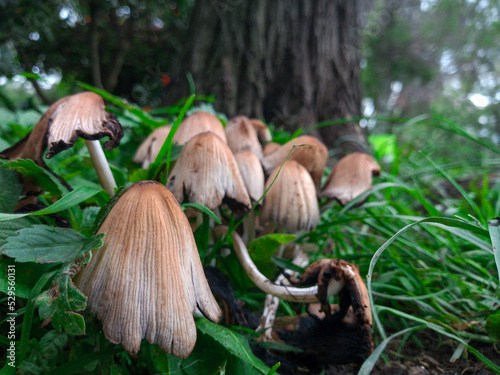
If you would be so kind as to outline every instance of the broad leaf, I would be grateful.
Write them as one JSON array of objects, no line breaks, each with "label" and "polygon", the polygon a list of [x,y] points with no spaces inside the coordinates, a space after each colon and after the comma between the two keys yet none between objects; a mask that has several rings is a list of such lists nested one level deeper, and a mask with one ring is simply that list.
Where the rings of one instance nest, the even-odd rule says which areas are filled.
[{"label": "broad leaf", "polygon": [[296,237],[295,235],[287,234],[270,234],[265,236],[260,237],[252,241],[248,245],[248,251],[252,258],[255,262],[262,261],[269,261],[272,255],[274,255],[280,246],[289,242],[293,241]]},{"label": "broad leaf", "polygon": [[12,212],[14,209],[19,198],[22,193],[22,185],[19,179],[18,175],[15,171],[8,169],[0,168],[0,184],[2,191],[0,195],[0,212]]}]

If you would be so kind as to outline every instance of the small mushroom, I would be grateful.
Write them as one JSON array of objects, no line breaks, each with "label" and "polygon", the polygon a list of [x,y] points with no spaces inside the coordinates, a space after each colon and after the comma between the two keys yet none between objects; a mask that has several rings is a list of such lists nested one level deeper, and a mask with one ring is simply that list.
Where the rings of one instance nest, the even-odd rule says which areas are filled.
[{"label": "small mushroom", "polygon": [[271,141],[272,137],[269,129],[267,125],[266,125],[261,121],[257,119],[250,119],[250,121],[254,127],[257,133],[258,139],[259,139],[261,143],[266,143]]},{"label": "small mushroom", "polygon": [[220,120],[214,115],[210,113],[202,111],[198,111],[191,114],[182,121],[176,133],[173,138],[173,142],[179,145],[185,145],[190,139],[199,134],[209,131],[215,134],[225,143],[227,143],[225,131]]},{"label": "small mushroom", "polygon": [[142,164],[142,169],[147,169],[149,165],[154,162],[159,152],[168,136],[171,129],[171,125],[166,125],[160,127],[156,129],[142,142],[137,151],[134,157],[134,162]]},{"label": "small mushroom", "polygon": [[102,321],[105,335],[113,344],[122,343],[125,350],[134,355],[140,348],[141,341],[144,337],[151,343],[156,343],[165,351],[181,358],[187,357],[194,348],[197,334],[193,315],[197,307],[209,319],[217,323],[221,314],[219,307],[211,292],[205,276],[188,220],[173,195],[162,185],[154,181],[143,181],[134,184],[121,196],[99,229],[98,233],[105,233],[103,246],[93,252],[90,262],[75,278],[75,283],[88,298],[88,307]]},{"label": "small mushroom", "polygon": [[106,136],[110,139],[104,143],[104,147],[109,150],[117,146],[123,136],[123,130],[115,115],[105,111],[104,101],[102,97],[92,92],[84,92],[65,97],[52,104],[29,135],[12,147],[0,153],[0,157],[12,160],[23,158],[31,159],[41,166],[48,169],[42,155],[47,146],[48,151],[45,157],[50,158],[60,152],[73,146],[77,139],[81,137],[85,139],[100,182],[103,187],[109,194],[113,195],[116,184],[102,149],[98,140]]},{"label": "small mushroom", "polygon": [[264,144],[263,149],[264,157],[265,157],[278,150],[281,146],[279,143],[273,142],[267,142],[269,143]]},{"label": "small mushroom", "polygon": [[372,182],[372,176],[378,176],[380,173],[380,168],[376,161],[369,155],[362,153],[351,153],[340,160],[332,169],[318,197],[326,197],[338,200],[342,205],[346,205],[352,200],[371,188]]},{"label": "small mushroom", "polygon": [[167,182],[167,186],[172,192],[178,201],[182,202],[186,199],[191,202],[199,203],[213,210],[223,203],[227,203],[232,210],[239,211],[251,208],[250,199],[234,156],[228,146],[216,135],[210,132],[206,132],[197,135],[189,140],[184,146],[171,173]]},{"label": "small mushroom", "polygon": [[328,156],[328,149],[323,143],[314,137],[310,136],[299,136],[283,145],[278,149],[262,159],[262,164],[266,173],[268,174],[282,163],[288,156],[288,160],[294,160],[304,166],[311,175],[312,178],[316,187],[319,188],[326,164]]},{"label": "small mushroom", "polygon": [[227,123],[225,130],[228,144],[233,153],[237,153],[241,151],[250,151],[256,155],[261,160],[263,156],[262,148],[257,135],[257,131],[251,121],[246,116],[236,116]]},{"label": "small mushroom", "polygon": [[274,180],[273,186],[269,190],[265,198],[260,214],[261,222],[272,222],[280,224],[284,226],[288,232],[294,233],[303,230],[312,230],[319,222],[319,209],[318,205],[315,185],[310,175],[305,168],[297,162],[293,161],[286,161],[280,171],[280,165],[268,177],[265,188],[266,191]]}]

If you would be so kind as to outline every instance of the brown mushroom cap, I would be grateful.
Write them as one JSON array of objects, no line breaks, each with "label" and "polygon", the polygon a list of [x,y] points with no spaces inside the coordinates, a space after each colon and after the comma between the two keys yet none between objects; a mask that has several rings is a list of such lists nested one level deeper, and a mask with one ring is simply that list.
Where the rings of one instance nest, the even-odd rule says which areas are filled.
[{"label": "brown mushroom cap", "polygon": [[319,188],[326,164],[328,156],[328,149],[323,143],[314,137],[310,136],[300,136],[288,142],[275,151],[269,154],[262,159],[262,164],[267,175],[282,163],[287,157],[290,152],[290,155],[287,160],[295,160],[305,167],[310,174],[316,187]]},{"label": "brown mushroom cap", "polygon": [[[284,225],[289,232],[293,233],[302,230],[312,230],[319,222],[319,210],[314,183],[310,175],[304,167],[297,162],[292,160],[284,163],[280,173],[273,185],[266,195],[260,214],[261,222],[274,222]],[[267,190],[273,181],[279,170],[278,166],[268,178],[266,183],[265,190]]]},{"label": "brown mushroom cap", "polygon": [[251,151],[261,160],[263,156],[262,152],[262,148],[257,135],[257,131],[251,121],[246,116],[236,116],[228,122],[225,129],[229,148],[235,153],[242,151]]},{"label": "brown mushroom cap", "polygon": [[134,184],[121,196],[98,231],[105,234],[104,245],[93,252],[91,262],[75,277],[75,283],[88,298],[88,307],[102,321],[105,335],[113,343],[122,343],[125,350],[134,354],[139,350],[142,338],[146,338],[150,343],[156,343],[165,351],[181,358],[187,357],[193,349],[196,341],[196,329],[193,315],[197,306],[209,320],[218,321],[221,313],[207,282],[188,220],[172,194],[162,184],[152,181],[143,181]]},{"label": "brown mushroom cap", "polygon": [[108,136],[109,140],[104,143],[105,150],[109,150],[117,146],[123,136],[123,130],[115,115],[105,111],[104,101],[102,97],[92,92],[83,92],[62,99],[54,104],[55,109],[48,123],[47,139],[47,143],[49,151],[45,156],[49,158],[66,149],[72,147],[79,137],[89,140],[96,140]]},{"label": "brown mushroom cap", "polygon": [[167,185],[179,202],[183,202],[186,198],[191,202],[200,203],[213,210],[223,203],[227,203],[233,210],[239,211],[251,207],[250,199],[234,156],[228,146],[216,135],[210,132],[205,132],[194,137],[185,144],[167,181]]},{"label": "brown mushroom cap", "polygon": [[193,137],[201,133],[209,131],[217,135],[225,143],[227,143],[225,131],[220,120],[214,115],[207,112],[199,111],[193,113],[182,121],[173,139],[173,142],[179,145],[184,145]]},{"label": "brown mushroom cap", "polygon": [[362,153],[351,153],[340,160],[332,169],[318,197],[326,197],[338,200],[342,205],[346,205],[352,200],[371,188],[372,182],[372,176],[376,176],[380,174],[380,168],[376,161],[369,155]]},{"label": "brown mushroom cap", "polygon": [[279,149],[282,146],[278,143],[274,142],[269,142],[265,144],[264,143],[263,150],[264,156],[267,156]]},{"label": "brown mushroom cap", "polygon": [[272,141],[272,137],[269,129],[268,126],[261,121],[257,119],[250,119],[250,121],[254,127],[257,133],[258,138],[262,143],[266,143]]},{"label": "brown mushroom cap", "polygon": [[134,157],[134,162],[142,164],[142,168],[146,169],[151,163],[153,163],[165,141],[166,140],[171,129],[171,125],[166,125],[156,129],[142,142],[137,151]]},{"label": "brown mushroom cap", "polygon": [[264,192],[265,178],[261,163],[255,154],[249,151],[241,151],[234,155],[247,190],[250,197],[254,202],[258,201]]}]

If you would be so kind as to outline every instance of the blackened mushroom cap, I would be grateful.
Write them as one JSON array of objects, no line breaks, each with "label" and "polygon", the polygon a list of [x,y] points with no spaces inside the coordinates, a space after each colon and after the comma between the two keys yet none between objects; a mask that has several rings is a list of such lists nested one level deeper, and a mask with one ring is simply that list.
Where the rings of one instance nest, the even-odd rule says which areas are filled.
[{"label": "blackened mushroom cap", "polygon": [[369,155],[362,153],[351,153],[340,160],[332,169],[318,197],[326,197],[338,200],[342,205],[346,205],[352,200],[371,188],[372,182],[372,176],[378,176],[380,173],[380,167],[376,161]]},{"label": "blackened mushroom cap", "polygon": [[96,140],[105,137],[109,137],[109,140],[104,143],[105,150],[109,150],[116,147],[123,136],[123,130],[114,113],[106,112],[103,98],[97,94],[90,92],[84,92],[69,96],[53,104],[49,110],[53,107],[55,108],[48,122],[47,137],[48,152],[45,157],[50,158],[60,152],[73,146],[79,136],[88,140]]},{"label": "blackened mushroom cap", "polygon": [[137,151],[134,157],[134,162],[142,164],[142,168],[147,168],[155,160],[168,136],[171,129],[171,125],[166,125],[160,127],[156,129],[142,142]]},{"label": "blackened mushroom cap", "polygon": [[223,203],[227,203],[232,210],[239,211],[251,208],[250,199],[234,156],[228,146],[216,135],[210,132],[205,132],[192,138],[185,144],[167,181],[167,187],[174,195],[178,201],[182,202],[186,199],[191,202],[199,203],[213,210]]},{"label": "blackened mushroom cap", "polygon": [[162,184],[152,181],[143,181],[134,184],[121,196],[99,229],[98,233],[105,233],[103,246],[93,252],[91,262],[75,277],[75,283],[88,298],[88,307],[102,321],[105,335],[112,343],[122,343],[126,351],[135,354],[140,348],[141,341],[144,337],[151,343],[156,343],[165,351],[181,358],[187,357],[193,349],[197,338],[193,314],[197,306],[208,319],[217,322],[221,313],[207,282],[188,220],[174,197]]},{"label": "blackened mushroom cap", "polygon": [[[302,230],[312,230],[319,222],[319,209],[318,205],[315,185],[310,175],[305,168],[297,162],[292,160],[284,162],[281,172],[279,166],[271,173],[266,182],[265,190],[267,190],[273,181],[274,183],[267,193],[262,207],[260,213],[261,222],[274,222],[285,226],[288,231],[292,233]],[[274,182],[274,180],[278,172],[280,173]]]},{"label": "blackened mushroom cap", "polygon": [[328,149],[323,143],[316,138],[311,136],[299,136],[283,145],[276,150],[270,153],[262,159],[262,164],[266,173],[268,174],[282,163],[288,156],[288,160],[294,160],[304,166],[311,175],[315,185],[318,189],[320,184],[328,158]]},{"label": "blackened mushroom cap", "polygon": [[236,116],[227,123],[225,130],[229,147],[234,154],[241,151],[250,151],[256,155],[261,160],[263,156],[262,148],[257,135],[257,130],[249,119],[245,116]]},{"label": "blackened mushroom cap", "polygon": [[198,111],[191,114],[182,121],[176,133],[173,138],[173,142],[179,145],[183,145],[196,135],[209,131],[215,134],[225,143],[227,142],[225,132],[221,122],[216,116],[210,113],[202,111]]}]

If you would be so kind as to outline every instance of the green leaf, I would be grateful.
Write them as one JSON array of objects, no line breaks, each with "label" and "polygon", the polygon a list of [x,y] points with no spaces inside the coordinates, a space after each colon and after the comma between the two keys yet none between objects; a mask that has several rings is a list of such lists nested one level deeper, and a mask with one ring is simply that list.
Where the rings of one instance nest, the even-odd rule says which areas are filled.
[{"label": "green leaf", "polygon": [[497,219],[491,220],[488,223],[490,236],[492,241],[493,247],[493,251],[497,268],[499,280],[500,278],[500,218],[495,218]]},{"label": "green leaf", "polygon": [[19,198],[22,193],[22,185],[19,179],[18,175],[15,171],[8,169],[0,168],[0,185],[2,188],[2,192],[0,195],[0,212],[13,212],[17,202]]},{"label": "green leaf", "polygon": [[485,327],[489,337],[497,341],[498,342],[500,342],[500,311],[498,311],[493,314],[492,314],[487,318],[486,327]]},{"label": "green leaf", "polygon": [[17,262],[58,263],[71,263],[91,250],[102,246],[102,238],[105,234],[101,234],[88,238],[70,228],[57,228],[44,225],[36,225],[32,227],[20,230],[16,236],[9,237],[6,244],[0,248],[0,253],[16,259]]},{"label": "green leaf", "polygon": [[269,261],[272,255],[276,254],[275,253],[281,245],[288,243],[294,240],[296,237],[295,235],[287,234],[269,234],[255,239],[248,244],[248,250],[254,262],[263,261]]},{"label": "green leaf", "polygon": [[270,369],[258,358],[253,354],[245,337],[223,326],[213,323],[206,319],[199,319],[196,323],[198,329],[204,334],[208,335],[223,346],[233,355],[251,365],[262,373],[267,374]]},{"label": "green leaf", "polygon": [[31,298],[31,292],[37,282],[41,277],[44,274],[51,269],[55,265],[51,264],[14,263],[12,259],[7,258],[0,260],[0,292],[7,293],[10,285],[8,281],[7,267],[13,265],[15,268],[15,295],[18,297],[27,299]]},{"label": "green leaf", "polygon": [[186,202],[181,205],[181,206],[184,211],[186,207],[192,207],[197,209],[203,213],[207,214],[208,216],[214,220],[217,224],[221,224],[221,220],[217,217],[213,211],[212,211],[207,207],[201,204],[197,203]]},{"label": "green leaf", "polygon": [[9,162],[2,165],[2,167],[14,169],[25,177],[29,178],[39,186],[43,190],[54,196],[60,196],[64,193],[68,192],[68,189],[62,185],[61,181],[53,174],[41,167],[32,160],[28,159],[21,159]]},{"label": "green leaf", "polygon": [[16,214],[0,213],[0,221],[14,220],[20,218],[27,216],[36,216],[50,214],[62,211],[70,208],[92,197],[101,191],[99,190],[83,186],[80,187],[69,193],[65,195],[60,199],[56,202],[50,206],[41,210],[35,212],[20,214]]}]

